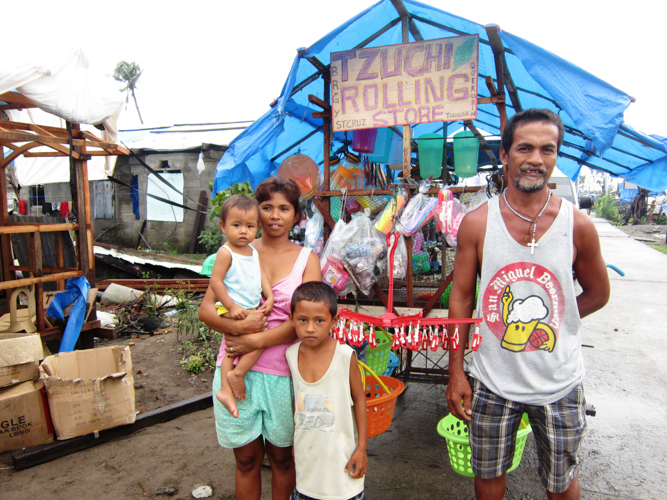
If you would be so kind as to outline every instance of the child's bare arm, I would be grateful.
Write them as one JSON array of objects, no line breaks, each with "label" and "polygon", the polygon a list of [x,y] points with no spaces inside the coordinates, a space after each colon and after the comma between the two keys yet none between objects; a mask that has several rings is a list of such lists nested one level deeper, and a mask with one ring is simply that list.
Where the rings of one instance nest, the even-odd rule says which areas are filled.
[{"label": "child's bare arm", "polygon": [[260,309],[268,316],[271,311],[272,311],[274,303],[274,296],[270,282],[263,268],[260,263],[262,292],[265,298],[265,302]]},{"label": "child's bare arm", "polygon": [[213,268],[210,281],[210,285],[218,301],[222,303],[228,310],[230,315],[234,319],[244,319],[248,312],[243,308],[237,305],[229,296],[223,281],[231,265],[232,259],[230,252],[222,248],[218,251]]},{"label": "child's bare arm", "polygon": [[358,445],[352,456],[345,467],[345,472],[349,472],[351,477],[356,478],[361,478],[366,474],[368,461],[367,456],[367,408],[366,397],[361,378],[360,372],[355,354],[353,353],[351,357],[350,370],[350,382],[351,394],[354,404],[354,414],[356,422],[358,434]]}]

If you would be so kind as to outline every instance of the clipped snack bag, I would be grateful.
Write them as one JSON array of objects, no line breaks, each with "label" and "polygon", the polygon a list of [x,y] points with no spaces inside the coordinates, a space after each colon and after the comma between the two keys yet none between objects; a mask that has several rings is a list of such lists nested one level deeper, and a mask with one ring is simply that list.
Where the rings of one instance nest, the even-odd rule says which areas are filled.
[{"label": "clipped snack bag", "polygon": [[427,180],[422,180],[419,185],[419,193],[408,202],[400,218],[400,229],[404,236],[410,236],[427,224],[435,216],[433,210],[439,200],[435,197],[429,197],[426,195],[431,183]]},{"label": "clipped snack bag", "polygon": [[442,232],[449,246],[456,247],[457,243],[458,229],[467,211],[464,205],[459,202],[447,188],[444,188],[439,191],[437,204],[435,208],[436,222],[438,230]]},{"label": "clipped snack bag", "polygon": [[374,223],[374,228],[382,233],[387,234],[392,228],[397,220],[402,209],[405,204],[407,196],[405,190],[401,188],[397,188],[394,193],[391,199],[387,204],[384,209],[376,219]]}]

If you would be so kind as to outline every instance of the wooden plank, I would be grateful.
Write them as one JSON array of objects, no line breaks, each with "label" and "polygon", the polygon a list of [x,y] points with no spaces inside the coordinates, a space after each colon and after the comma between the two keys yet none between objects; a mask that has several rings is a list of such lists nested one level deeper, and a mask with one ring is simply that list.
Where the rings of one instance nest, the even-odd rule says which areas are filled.
[{"label": "wooden plank", "polygon": [[74,230],[75,231],[79,229],[79,225],[70,223],[55,224],[51,223],[29,224],[10,222],[5,226],[0,227],[0,234],[12,234],[31,233],[54,232],[58,232]]},{"label": "wooden plank", "polygon": [[313,198],[313,202],[316,207],[323,217],[325,222],[331,231],[335,227],[335,222],[331,216],[329,210],[326,209],[322,202],[319,198]]},{"label": "wooden plank", "polygon": [[17,451],[12,454],[13,463],[15,470],[21,470],[101,444],[127,436],[137,431],[157,424],[164,423],[193,412],[207,409],[213,406],[212,396],[210,392],[183,401],[138,415],[135,423],[121,426],[111,429],[100,431],[97,438],[92,434],[63,441],[55,441],[51,443]]},{"label": "wooden plank", "polygon": [[37,107],[32,100],[20,93],[12,91],[8,91],[0,95],[0,100],[10,104],[16,104],[26,108],[33,108]]},{"label": "wooden plank", "polygon": [[[47,328],[39,331],[42,340],[46,342],[62,338],[63,332],[60,327],[56,326],[57,327]],[[94,320],[83,323],[81,331],[81,335],[83,338],[83,333],[87,332],[101,328],[101,322],[98,320]],[[91,335],[87,335],[88,337],[92,337],[92,333]],[[90,346],[85,348],[91,348],[94,346]]]},{"label": "wooden plank", "polygon": [[38,277],[18,279],[10,281],[0,282],[0,290],[4,290],[33,285],[37,283],[45,283],[72,278],[76,278],[82,276],[81,271],[74,271],[72,272],[60,273]]}]

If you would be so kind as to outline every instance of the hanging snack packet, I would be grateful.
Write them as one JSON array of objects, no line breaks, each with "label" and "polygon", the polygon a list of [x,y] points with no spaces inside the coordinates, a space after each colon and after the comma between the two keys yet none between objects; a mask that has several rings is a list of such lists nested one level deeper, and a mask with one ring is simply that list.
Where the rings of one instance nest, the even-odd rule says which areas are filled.
[{"label": "hanging snack packet", "polygon": [[447,188],[442,188],[438,195],[438,202],[435,208],[436,223],[438,230],[442,232],[449,246],[456,247],[457,243],[458,230],[462,220],[467,211],[463,205],[459,202]]},{"label": "hanging snack packet", "polygon": [[427,180],[422,180],[419,185],[419,193],[408,202],[400,218],[400,229],[404,236],[410,236],[420,229],[435,217],[433,210],[439,200],[435,197],[429,197],[426,195],[431,183]]},{"label": "hanging snack packet", "polygon": [[374,223],[374,228],[386,235],[391,230],[397,220],[406,200],[406,194],[405,190],[401,188],[397,188],[394,193],[391,199],[377,218]]}]

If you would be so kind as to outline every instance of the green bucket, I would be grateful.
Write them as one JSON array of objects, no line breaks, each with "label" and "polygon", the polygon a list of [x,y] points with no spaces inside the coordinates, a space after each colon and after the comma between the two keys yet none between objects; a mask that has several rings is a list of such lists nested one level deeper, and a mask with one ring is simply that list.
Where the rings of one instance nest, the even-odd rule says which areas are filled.
[{"label": "green bucket", "polygon": [[383,374],[387,369],[389,363],[392,343],[392,339],[384,332],[380,328],[375,329],[377,345],[375,348],[366,347],[366,364],[377,374]]},{"label": "green bucket", "polygon": [[200,275],[209,276],[211,276],[215,261],[217,254],[218,253],[210,255],[206,258],[202,266],[202,270],[200,271]]},{"label": "green bucket", "polygon": [[[440,435],[446,438],[447,442],[447,447],[451,465],[455,472],[467,477],[475,477],[470,464],[471,452],[469,442],[468,429],[468,425],[451,414],[441,420],[437,426],[437,430]],[[517,434],[517,440],[512,464],[508,471],[511,472],[519,466],[527,438],[532,429],[529,423],[527,414],[523,414],[522,419],[526,426],[525,428],[520,428]]]}]

